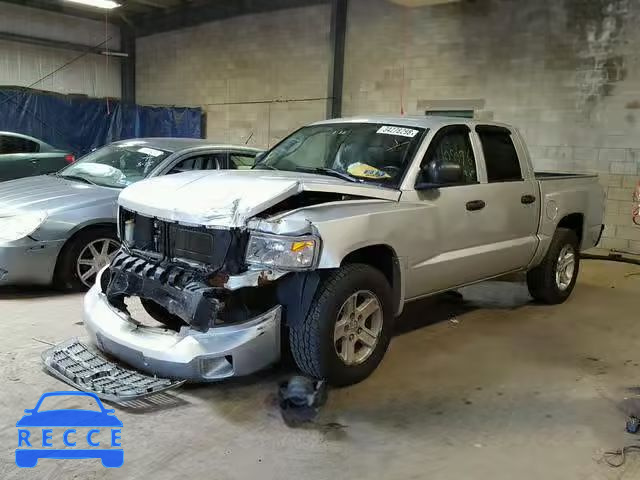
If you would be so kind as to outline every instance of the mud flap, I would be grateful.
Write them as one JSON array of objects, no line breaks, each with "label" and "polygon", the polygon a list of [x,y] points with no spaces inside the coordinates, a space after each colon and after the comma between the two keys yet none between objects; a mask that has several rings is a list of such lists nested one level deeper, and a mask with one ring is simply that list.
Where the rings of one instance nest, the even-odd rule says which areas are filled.
[{"label": "mud flap", "polygon": [[183,384],[184,380],[173,380],[155,377],[124,367],[111,361],[94,349],[81,342],[76,338],[72,338],[43,352],[42,360],[47,371],[55,377],[79,390],[94,393],[102,399],[116,403],[145,397],[177,387]]}]

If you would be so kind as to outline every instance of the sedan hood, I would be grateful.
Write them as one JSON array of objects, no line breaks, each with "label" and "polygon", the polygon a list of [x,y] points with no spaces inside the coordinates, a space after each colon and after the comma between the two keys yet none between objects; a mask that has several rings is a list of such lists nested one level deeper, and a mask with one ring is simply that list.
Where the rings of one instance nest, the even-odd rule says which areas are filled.
[{"label": "sedan hood", "polygon": [[60,210],[75,208],[103,202],[114,201],[116,200],[120,190],[86,184],[78,181],[68,180],[57,176],[43,176],[29,177],[0,183],[0,216],[29,211],[46,211],[50,214]]},{"label": "sedan hood", "polygon": [[227,228],[245,226],[248,219],[286,199],[304,191],[329,192],[360,197],[394,201],[399,201],[400,191],[369,185],[351,182],[326,176],[293,172],[254,170],[242,171],[227,170],[211,172],[192,172],[155,178],[137,183],[125,189],[120,195],[119,202],[123,207],[142,214],[167,220],[188,224]]}]

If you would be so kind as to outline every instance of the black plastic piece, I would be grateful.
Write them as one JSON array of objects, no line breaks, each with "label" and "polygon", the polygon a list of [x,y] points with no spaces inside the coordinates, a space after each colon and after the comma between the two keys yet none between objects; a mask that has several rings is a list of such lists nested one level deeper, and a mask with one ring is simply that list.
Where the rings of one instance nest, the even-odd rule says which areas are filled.
[{"label": "black plastic piece", "polygon": [[314,271],[292,273],[284,277],[278,282],[276,291],[277,303],[283,306],[284,315],[287,325],[293,325],[295,322],[300,321],[306,317],[320,282],[320,276],[318,272]]},{"label": "black plastic piece", "polygon": [[206,331],[214,324],[222,305],[214,296],[218,289],[207,285],[205,277],[194,271],[166,262],[155,263],[120,251],[113,260],[109,270],[111,279],[106,290],[106,295],[110,303],[117,307],[122,306],[124,298],[133,295],[153,301],[164,308],[171,314],[178,316],[197,330]]},{"label": "black plastic piece", "polygon": [[239,273],[245,268],[244,257],[248,240],[248,234],[238,229],[210,229],[203,227],[190,227],[145,216],[120,208],[120,231],[124,232],[125,220],[134,220],[133,244],[129,244],[129,249],[154,254],[160,259],[170,260],[175,258],[198,262],[206,266],[210,271],[224,271],[231,275]]}]

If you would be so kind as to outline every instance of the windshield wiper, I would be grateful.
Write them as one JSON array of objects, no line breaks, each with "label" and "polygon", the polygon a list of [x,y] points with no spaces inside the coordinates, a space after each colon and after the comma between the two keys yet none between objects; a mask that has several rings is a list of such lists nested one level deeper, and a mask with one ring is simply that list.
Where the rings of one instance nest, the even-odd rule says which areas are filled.
[{"label": "windshield wiper", "polygon": [[321,167],[296,167],[296,171],[300,171],[313,173],[317,173],[335,177],[351,182],[356,183],[360,183],[363,181],[348,174],[331,168]]},{"label": "windshield wiper", "polygon": [[61,178],[80,181],[93,185],[97,185],[96,183],[89,180],[83,177],[75,175],[63,175],[57,174],[54,176]]}]

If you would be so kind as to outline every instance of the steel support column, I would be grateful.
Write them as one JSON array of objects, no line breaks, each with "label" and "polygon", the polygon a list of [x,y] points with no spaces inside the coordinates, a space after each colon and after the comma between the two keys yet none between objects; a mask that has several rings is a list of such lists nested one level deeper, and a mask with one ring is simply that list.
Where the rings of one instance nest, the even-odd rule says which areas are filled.
[{"label": "steel support column", "polygon": [[136,103],[136,38],[131,28],[123,25],[120,29],[121,49],[128,56],[122,58],[121,69],[121,98],[124,103]]},{"label": "steel support column", "polygon": [[330,52],[327,104],[326,114],[328,119],[341,117],[342,111],[345,53],[347,18],[348,0],[331,0],[331,5]]}]

